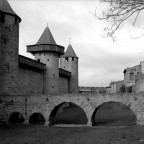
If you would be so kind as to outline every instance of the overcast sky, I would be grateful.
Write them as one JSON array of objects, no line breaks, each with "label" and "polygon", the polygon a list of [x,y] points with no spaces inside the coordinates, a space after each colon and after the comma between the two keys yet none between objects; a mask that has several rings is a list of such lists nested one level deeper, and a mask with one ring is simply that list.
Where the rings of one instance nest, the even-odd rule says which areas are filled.
[{"label": "overcast sky", "polygon": [[115,43],[111,38],[103,38],[104,33],[103,29],[109,24],[107,22],[98,20],[94,17],[95,9],[101,10],[104,7],[95,0],[81,0],[77,1],[69,0],[32,0],[8,0],[14,11],[21,17],[22,21],[20,24],[20,45],[19,53],[28,57],[32,58],[34,57],[26,52],[26,45],[35,44],[48,24],[49,27],[57,44],[64,46],[66,50],[69,43],[69,36],[71,39],[71,44],[74,50],[79,58],[79,86],[108,86],[111,81],[123,80],[123,71],[125,68],[137,65],[142,61],[144,61],[144,37],[137,39],[131,38],[131,34],[134,37],[138,36],[144,32],[143,28],[144,26],[142,14],[139,17],[137,24],[135,28],[132,27],[131,20],[133,19],[127,21],[123,27],[116,34],[117,39]]}]

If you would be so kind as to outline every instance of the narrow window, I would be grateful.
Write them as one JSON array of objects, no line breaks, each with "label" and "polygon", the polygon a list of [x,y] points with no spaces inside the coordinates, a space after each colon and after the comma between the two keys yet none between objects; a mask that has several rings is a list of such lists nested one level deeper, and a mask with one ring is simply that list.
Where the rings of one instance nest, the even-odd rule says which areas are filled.
[{"label": "narrow window", "polygon": [[131,72],[130,75],[130,80],[134,80],[134,73]]},{"label": "narrow window", "polygon": [[8,39],[4,38],[4,44],[7,44],[7,40]]},{"label": "narrow window", "polygon": [[66,57],[65,60],[68,61],[68,57]]},{"label": "narrow window", "polygon": [[8,36],[4,35],[2,37],[2,42],[3,44],[7,44],[8,42]]},{"label": "narrow window", "polygon": [[5,16],[2,12],[1,14],[1,18],[0,20],[3,24],[5,21]]},{"label": "narrow window", "polygon": [[37,59],[38,62],[40,62],[40,59]]},{"label": "narrow window", "polygon": [[15,18],[15,25],[17,25],[17,18]]},{"label": "narrow window", "polygon": [[74,57],[72,57],[72,61],[74,61]]}]

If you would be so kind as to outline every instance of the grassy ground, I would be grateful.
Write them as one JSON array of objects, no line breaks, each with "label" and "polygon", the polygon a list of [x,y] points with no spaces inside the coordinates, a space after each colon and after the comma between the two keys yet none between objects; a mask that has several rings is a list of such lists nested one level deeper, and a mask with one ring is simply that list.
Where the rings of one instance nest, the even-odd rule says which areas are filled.
[{"label": "grassy ground", "polygon": [[139,127],[135,126],[123,127],[109,126],[103,127],[105,126],[89,127],[59,127],[53,126],[55,127],[49,127],[37,125],[0,125],[0,144],[144,144],[144,126]]},{"label": "grassy ground", "polygon": [[[100,107],[95,115],[94,120],[96,122],[96,126],[94,127],[70,127],[70,125],[66,127],[59,127],[56,125],[52,127],[48,127],[40,125],[20,125],[16,124],[14,125],[10,124],[8,125],[4,124],[0,124],[0,144],[144,144],[144,126],[138,127],[135,124],[136,119],[134,115],[130,110],[129,108],[125,107],[122,105],[117,105],[117,103],[112,103],[114,104],[107,104]],[[86,123],[87,120],[83,112],[78,107],[74,106],[70,107],[66,107],[61,111],[58,112],[53,120],[56,123],[77,123],[81,124]]]}]

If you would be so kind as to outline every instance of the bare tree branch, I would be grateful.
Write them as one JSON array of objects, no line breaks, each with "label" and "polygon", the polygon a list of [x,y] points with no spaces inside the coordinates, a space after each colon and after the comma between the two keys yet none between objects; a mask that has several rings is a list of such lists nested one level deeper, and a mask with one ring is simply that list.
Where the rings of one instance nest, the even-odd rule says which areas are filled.
[{"label": "bare tree branch", "polygon": [[[100,18],[97,14],[97,12],[95,12],[95,15],[98,19],[103,20],[107,20],[107,21],[112,23],[109,27],[105,28],[105,31],[107,31],[107,37],[113,37],[114,33],[118,30],[123,23],[133,15],[135,16],[134,20],[133,21],[133,25],[135,25],[137,21],[139,15],[142,10],[144,10],[144,0],[100,0],[101,3],[105,3],[109,4],[109,8],[108,9],[103,11],[102,14],[102,15]],[[135,14],[137,15],[134,15]]]}]

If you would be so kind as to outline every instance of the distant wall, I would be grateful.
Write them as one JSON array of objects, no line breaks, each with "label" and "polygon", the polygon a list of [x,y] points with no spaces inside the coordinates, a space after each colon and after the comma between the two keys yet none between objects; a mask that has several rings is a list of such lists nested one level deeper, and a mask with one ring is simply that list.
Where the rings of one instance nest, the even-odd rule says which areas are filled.
[{"label": "distant wall", "polygon": [[137,65],[133,67],[131,67],[126,69],[126,72],[124,76],[124,81],[126,86],[128,87],[134,85],[135,85],[135,77],[136,75],[141,73],[141,65]]},{"label": "distant wall", "polygon": [[140,61],[141,69],[142,74],[144,74],[144,61],[142,61],[141,63]]},{"label": "distant wall", "polygon": [[124,84],[124,81],[118,81],[116,84],[116,92],[119,93],[122,85]]},{"label": "distant wall", "polygon": [[28,69],[20,67],[19,69],[18,80],[19,86],[18,90],[20,95],[25,95],[42,94],[43,92],[43,72],[41,71],[35,71]]},{"label": "distant wall", "polygon": [[69,89],[68,91],[69,87],[69,79],[66,77],[60,75],[59,78],[59,93],[68,93]]},{"label": "distant wall", "polygon": [[116,93],[116,83],[114,82],[110,84],[111,88],[111,93]]},{"label": "distant wall", "polygon": [[136,76],[135,90],[137,94],[139,92],[144,92],[144,74],[140,74]]}]

